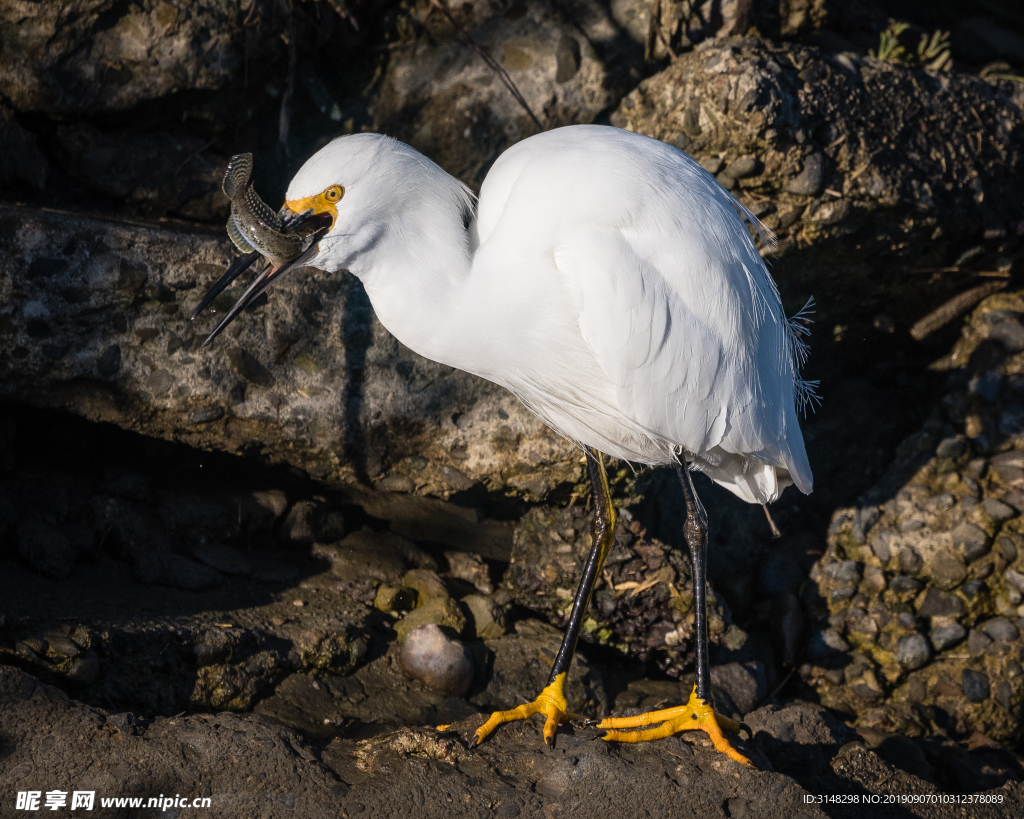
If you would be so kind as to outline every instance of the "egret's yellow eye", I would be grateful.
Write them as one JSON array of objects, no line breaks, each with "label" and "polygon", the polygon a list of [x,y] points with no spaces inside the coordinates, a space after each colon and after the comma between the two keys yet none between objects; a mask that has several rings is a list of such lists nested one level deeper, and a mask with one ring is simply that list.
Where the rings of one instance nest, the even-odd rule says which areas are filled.
[{"label": "egret's yellow eye", "polygon": [[323,194],[326,201],[333,203],[340,201],[344,194],[344,188],[336,185],[327,189]]}]

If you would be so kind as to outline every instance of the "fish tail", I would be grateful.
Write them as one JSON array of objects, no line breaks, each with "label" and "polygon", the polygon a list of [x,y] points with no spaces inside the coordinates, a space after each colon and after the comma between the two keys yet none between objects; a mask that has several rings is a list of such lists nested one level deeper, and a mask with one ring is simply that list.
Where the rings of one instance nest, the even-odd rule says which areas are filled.
[{"label": "fish tail", "polygon": [[236,198],[245,190],[251,176],[253,164],[253,155],[249,153],[243,153],[232,157],[227,168],[223,182],[223,190],[226,196],[232,200]]}]

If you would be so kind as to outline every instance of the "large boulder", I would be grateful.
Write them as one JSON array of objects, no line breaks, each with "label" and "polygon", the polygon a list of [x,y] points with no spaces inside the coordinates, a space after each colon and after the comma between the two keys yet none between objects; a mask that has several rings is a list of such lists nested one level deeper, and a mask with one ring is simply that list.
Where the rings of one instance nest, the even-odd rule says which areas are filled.
[{"label": "large boulder", "polygon": [[804,591],[821,616],[800,674],[825,705],[853,716],[863,728],[913,735],[932,733],[937,725],[952,736],[981,732],[1001,742],[1017,742],[1024,731],[1024,530],[1024,384],[1020,348],[1008,344],[1024,315],[1024,293],[994,295],[979,306],[951,354],[932,366],[949,372],[945,395],[933,419],[901,445],[889,471],[854,507],[836,510],[829,530],[827,551],[810,575],[817,585]]},{"label": "large boulder", "polygon": [[582,478],[581,457],[568,443],[554,435],[509,393],[489,383],[419,357],[401,345],[374,319],[366,296],[354,278],[298,271],[271,291],[268,301],[239,320],[209,349],[200,345],[232,297],[223,296],[194,324],[187,317],[230,259],[222,232],[106,220],[14,207],[0,207],[0,244],[5,262],[0,269],[0,336],[9,353],[0,360],[0,398],[40,407],[61,408],[137,431],[203,448],[253,454],[293,465],[320,479],[372,482],[382,489],[447,496],[481,483],[489,490],[539,499],[554,487]]},{"label": "large boulder", "polygon": [[984,80],[958,72],[942,73],[846,54],[830,55],[816,48],[751,39],[712,39],[681,56],[665,70],[641,83],[610,117],[613,124],[669,142],[691,154],[779,237],[774,270],[786,295],[818,293],[821,313],[841,324],[872,318],[877,310],[910,322],[922,314],[922,272],[934,273],[925,300],[938,304],[959,284],[957,270],[995,270],[1024,234],[1018,176],[1024,162],[1024,91],[1018,83]]},{"label": "large boulder", "polygon": [[58,4],[16,1],[0,6],[0,35],[5,46],[0,51],[0,91],[17,109],[61,117],[122,111],[178,92],[215,90],[243,76],[248,62],[256,72],[261,65],[282,55],[284,48],[279,37],[284,6],[278,3],[237,4],[208,0],[179,4],[155,0],[124,4],[103,0],[72,0]]},{"label": "large boulder", "polygon": [[[396,25],[397,35],[378,88],[369,102],[374,128],[406,141],[470,185],[479,186],[491,163],[506,147],[539,131],[529,114],[465,38],[470,36],[508,75],[544,128],[594,121],[601,112],[614,106],[639,79],[643,48],[623,32],[607,5],[590,0],[567,7],[533,0],[499,7],[483,0],[451,5],[452,14],[463,32],[457,31],[451,21],[430,4],[420,4]],[[617,3],[619,16],[638,4]]]}]

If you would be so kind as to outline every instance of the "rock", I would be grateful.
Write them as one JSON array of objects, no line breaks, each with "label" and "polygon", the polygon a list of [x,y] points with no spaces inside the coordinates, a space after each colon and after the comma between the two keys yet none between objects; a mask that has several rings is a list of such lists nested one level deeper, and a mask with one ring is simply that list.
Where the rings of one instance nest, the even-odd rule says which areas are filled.
[{"label": "rock", "polygon": [[291,545],[307,545],[317,542],[326,542],[340,539],[344,534],[344,521],[342,516],[325,502],[316,500],[305,500],[295,503],[282,523],[278,533],[279,539]]},{"label": "rock", "polygon": [[1004,617],[996,617],[981,624],[980,628],[987,636],[993,640],[1011,641],[1019,639],[1019,631],[1017,627]]},{"label": "rock", "polygon": [[965,669],[962,674],[962,685],[964,693],[969,702],[975,703],[982,702],[988,699],[990,694],[990,685],[988,677],[984,674],[970,669]]},{"label": "rock", "polygon": [[988,553],[991,547],[987,534],[978,526],[968,523],[963,523],[953,531],[953,543],[960,551],[965,561],[971,562]]},{"label": "rock", "polygon": [[41,189],[45,187],[50,165],[39,149],[34,135],[21,126],[8,106],[0,101],[0,138],[4,145],[4,150],[0,157],[0,183],[9,189],[16,188],[19,184],[25,188]]},{"label": "rock", "polygon": [[373,606],[377,609],[384,612],[411,611],[417,602],[417,593],[411,589],[393,586],[383,582],[376,590]]},{"label": "rock", "polygon": [[1010,353],[1016,353],[1024,351],[1024,328],[1019,321],[1003,321],[993,326],[989,332],[989,338],[999,343]]},{"label": "rock", "polygon": [[18,33],[7,41],[0,63],[0,91],[17,109],[59,117],[120,111],[186,91],[211,91],[241,78],[247,61],[254,73],[283,55],[283,48],[272,33],[283,24],[279,10],[271,6],[261,10],[262,23],[249,33],[243,28],[244,10],[205,0],[179,7],[151,0],[136,4],[111,19],[102,0],[77,0],[54,7],[48,5],[10,6],[0,11],[0,27]]},{"label": "rock", "polygon": [[452,577],[467,581],[485,594],[491,594],[494,590],[490,577],[490,571],[487,565],[479,555],[465,552],[446,552],[445,557],[448,563],[448,574]]},{"label": "rock", "polygon": [[777,770],[816,773],[828,770],[829,759],[836,755],[842,746],[856,738],[855,732],[819,706],[802,703],[785,707],[777,705],[766,705],[747,715],[744,720],[754,732],[754,742],[772,761]]},{"label": "rock", "polygon": [[849,650],[850,646],[834,629],[826,629],[812,635],[808,648],[808,656],[814,660],[826,660],[836,656],[841,653]]},{"label": "rock", "polygon": [[983,655],[992,642],[991,638],[981,631],[971,629],[968,636],[968,651],[971,657],[975,658]]},{"label": "rock", "polygon": [[[303,273],[275,285],[269,310],[257,307],[232,327],[231,338],[205,349],[199,347],[207,319],[187,320],[201,293],[220,276],[230,257],[225,237],[183,227],[149,226],[0,205],[0,253],[13,262],[0,270],[0,289],[19,287],[18,308],[6,314],[13,323],[7,343],[19,353],[0,360],[0,399],[67,411],[203,449],[258,453],[267,461],[288,463],[318,478],[353,484],[361,467],[373,482],[394,474],[410,478],[417,492],[447,497],[454,492],[441,467],[453,467],[484,487],[538,500],[553,487],[576,483],[584,474],[571,446],[546,429],[513,395],[476,378],[421,359],[404,349],[377,323],[361,290],[343,276],[319,285],[314,305]],[[240,379],[231,354],[237,348],[247,352],[278,384],[296,385],[296,390],[249,383],[240,402],[233,398]],[[224,419],[198,425],[188,420],[198,404],[228,407]],[[360,394],[358,419],[337,411],[336,395]],[[173,385],[159,396],[150,389],[150,375],[159,369],[173,374]],[[300,356],[332,366],[310,376],[295,363]],[[77,352],[59,360],[42,354],[45,343]],[[69,287],[84,288],[85,300],[63,298]],[[352,428],[359,429],[358,446],[341,445]],[[112,345],[118,347],[116,370],[107,369]],[[348,328],[341,335],[316,331],[327,326]],[[45,257],[47,264],[28,276],[28,269]],[[370,505],[373,493],[362,493],[359,500]],[[367,442],[387,440],[388,447],[369,446]],[[481,534],[485,527],[473,525],[466,530]]]},{"label": "rock", "polygon": [[928,642],[922,634],[912,634],[899,639],[896,655],[897,660],[905,669],[912,670],[919,668],[927,663],[931,654]]},{"label": "rock", "polygon": [[[482,691],[471,693],[470,701],[484,711],[513,708],[521,704],[523,698],[533,699],[544,688],[562,640],[562,631],[538,620],[526,619],[515,622],[514,631],[486,644],[493,655],[489,676]],[[569,671],[565,691],[569,711],[592,716],[607,712],[609,702],[599,668],[588,661],[584,653],[577,652]]]},{"label": "rock", "polygon": [[406,573],[402,580],[402,585],[414,590],[418,593],[418,602],[416,608],[396,623],[394,627],[399,639],[404,641],[410,632],[421,625],[432,624],[448,628],[460,634],[466,629],[466,619],[458,605],[448,592],[442,580],[432,571],[424,569],[414,569]]},{"label": "rock", "polygon": [[445,634],[436,624],[426,624],[412,629],[405,638],[400,655],[402,668],[410,677],[420,681],[429,689],[444,696],[464,697],[473,679],[473,665],[471,656],[462,642]]},{"label": "rock", "polygon": [[200,544],[193,548],[192,554],[197,560],[218,571],[228,575],[248,576],[253,572],[252,562],[243,554],[235,548],[218,544]]},{"label": "rock", "polygon": [[80,546],[57,527],[38,521],[26,521],[18,526],[17,535],[18,553],[42,574],[60,578],[67,577],[72,573],[80,552]]},{"label": "rock", "polygon": [[735,180],[743,179],[754,175],[758,168],[758,163],[755,157],[750,155],[745,155],[729,163],[724,172]]},{"label": "rock", "polygon": [[[581,640],[610,645],[627,654],[651,661],[675,677],[685,670],[693,640],[692,583],[689,562],[685,554],[657,540],[633,533],[642,531],[632,521],[627,509],[617,519],[614,542],[602,573],[595,586],[590,610],[583,624]],[[590,546],[592,514],[578,505],[568,508],[537,507],[527,512],[516,529],[511,563],[504,579],[504,585],[514,602],[541,614],[558,627],[565,627]],[[712,645],[721,642],[728,624],[714,597],[709,594],[709,632]]]},{"label": "rock", "polygon": [[435,569],[436,565],[431,557],[409,540],[389,532],[381,532],[368,528],[364,528],[333,544],[316,544],[313,549],[314,556],[329,560],[333,574],[347,581],[371,580],[395,586],[401,584],[403,576],[412,568]]},{"label": "rock", "polygon": [[471,594],[462,598],[461,602],[469,611],[472,630],[478,639],[491,640],[501,637],[506,631],[505,613],[494,602],[489,596],[478,594]]},{"label": "rock", "polygon": [[[925,73],[887,61],[833,56],[826,50],[762,39],[734,37],[708,40],[680,54],[662,72],[641,82],[610,117],[612,123],[681,147],[701,162],[710,156],[725,157],[726,165],[748,155],[758,157],[759,170],[738,182],[737,198],[765,208],[764,223],[778,234],[780,253],[788,259],[785,281],[794,294],[812,293],[822,269],[837,273],[828,286],[842,309],[817,317],[818,321],[860,325],[870,334],[877,308],[863,298],[865,235],[887,249],[893,235],[937,259],[955,256],[991,223],[1002,224],[1015,192],[1001,163],[993,160],[1002,151],[1019,158],[1024,150],[1021,115],[1011,90],[961,73]],[[955,294],[936,296],[927,307],[910,307],[920,297],[915,278],[909,275],[886,280],[886,299],[921,315]],[[967,123],[969,99],[987,126],[981,150]],[[895,113],[913,107],[925,128],[911,132]],[[956,145],[956,162],[939,162],[940,151]],[[968,188],[956,181],[978,174]],[[886,151],[877,153],[875,147],[885,138]],[[962,100],[955,113],[950,98]],[[795,210],[797,219],[782,220]],[[915,233],[911,240],[900,225]]]},{"label": "rock", "polygon": [[[997,539],[997,544],[1004,559],[1009,563],[1015,562],[1019,553],[1017,545],[1012,537],[1004,535]],[[1020,589],[1024,592],[1024,585]]]},{"label": "rock", "polygon": [[997,522],[1001,523],[1012,518],[1017,516],[1018,513],[1016,509],[1004,502],[995,498],[986,498],[983,502],[983,507],[986,513]]},{"label": "rock", "polygon": [[[389,133],[409,143],[471,186],[478,187],[491,163],[503,149],[538,130],[527,113],[479,56],[464,45],[464,39],[441,14],[410,22],[407,48],[391,50],[370,103],[374,130]],[[479,1],[462,7],[461,26],[506,69],[530,108],[546,127],[592,122],[601,111],[614,107],[639,77],[643,47],[624,36],[605,5],[589,0],[575,5],[570,19],[546,3],[527,0],[511,15]]]},{"label": "rock", "polygon": [[921,581],[902,575],[894,575],[889,584],[889,588],[898,594],[911,593],[919,591],[924,586]]},{"label": "rock", "polygon": [[740,713],[744,715],[752,712],[767,695],[767,685],[764,665],[757,661],[748,663],[729,663],[711,667],[711,683],[726,692]]},{"label": "rock", "polygon": [[[939,551],[932,557],[929,568],[931,577],[941,589],[950,590],[963,582],[967,575],[967,570],[963,563],[949,551],[944,549]],[[960,546],[966,552],[970,547]]]},{"label": "rock", "polygon": [[141,134],[134,130],[103,132],[87,124],[59,125],[55,135],[56,152],[63,167],[70,175],[80,178],[94,190],[106,194],[148,216],[176,215],[195,220],[214,220],[227,218],[230,203],[220,188],[228,158],[208,151],[208,144],[203,139],[174,137],[167,133]]},{"label": "rock", "polygon": [[819,153],[813,153],[804,158],[802,171],[785,184],[783,190],[789,193],[808,196],[812,196],[820,192],[824,181],[825,173],[825,163],[824,156]]},{"label": "rock", "polygon": [[919,617],[958,617],[964,613],[963,601],[954,595],[943,592],[934,587],[929,587],[918,610]]},{"label": "rock", "polygon": [[914,548],[908,547],[900,550],[898,558],[900,567],[906,574],[914,574],[920,571],[923,565],[923,561],[921,557]]},{"label": "rock", "polygon": [[100,665],[98,657],[94,651],[88,650],[80,657],[75,658],[66,674],[67,679],[76,686],[89,687],[96,683],[100,676]]},{"label": "rock", "polygon": [[961,642],[967,635],[967,631],[964,627],[957,623],[946,625],[933,628],[929,634],[930,639],[935,651],[940,652],[945,650]]},{"label": "rock", "polygon": [[936,448],[936,456],[940,458],[946,458],[954,460],[960,457],[968,452],[968,448],[966,443],[957,438],[951,437],[942,440]]},{"label": "rock", "polygon": [[302,668],[306,670],[314,670],[342,676],[349,674],[359,665],[367,654],[367,642],[361,634],[354,633],[349,625],[340,621],[322,620],[298,634],[294,639],[295,649]]},{"label": "rock", "polygon": [[219,584],[223,578],[218,572],[207,566],[179,555],[167,552],[149,552],[139,555],[136,565],[136,575],[144,583],[165,585],[193,592],[211,588]]}]

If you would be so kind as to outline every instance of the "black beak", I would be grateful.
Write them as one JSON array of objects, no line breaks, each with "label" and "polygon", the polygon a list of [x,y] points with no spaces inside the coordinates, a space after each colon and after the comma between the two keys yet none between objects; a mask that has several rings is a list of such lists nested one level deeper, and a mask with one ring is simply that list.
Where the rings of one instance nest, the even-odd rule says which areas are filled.
[{"label": "black beak", "polygon": [[[311,235],[312,240],[309,248],[291,262],[279,268],[268,267],[259,274],[204,342],[203,347],[207,346],[240,314],[277,280],[292,270],[302,266],[317,253],[319,240],[330,230],[330,223],[316,229]],[[213,289],[217,289],[228,275],[227,272]]]},{"label": "black beak", "polygon": [[191,320],[195,320],[198,315],[228,286],[242,273],[250,267],[260,256],[256,250],[237,259],[231,264],[223,275],[207,293],[191,315]]}]

